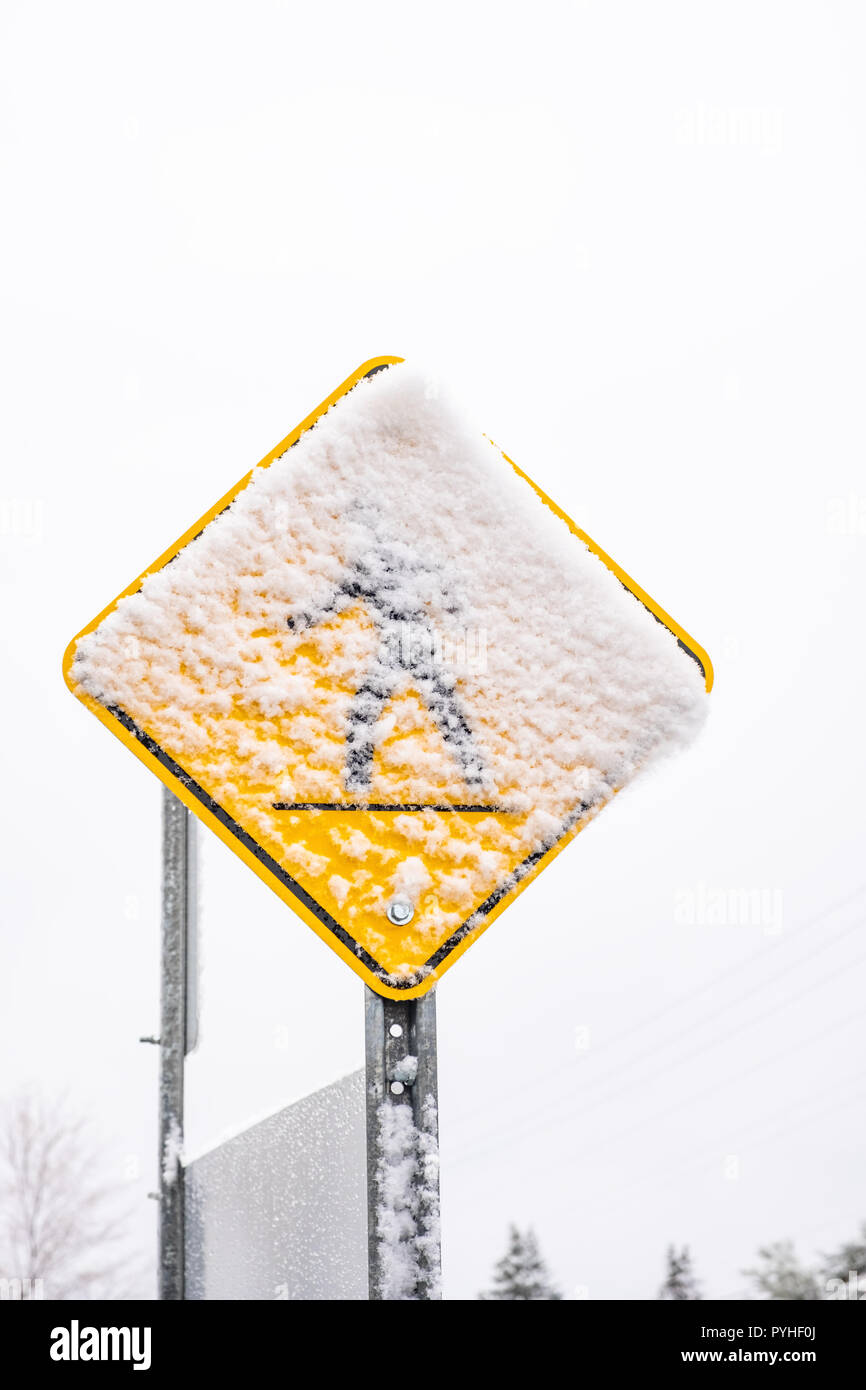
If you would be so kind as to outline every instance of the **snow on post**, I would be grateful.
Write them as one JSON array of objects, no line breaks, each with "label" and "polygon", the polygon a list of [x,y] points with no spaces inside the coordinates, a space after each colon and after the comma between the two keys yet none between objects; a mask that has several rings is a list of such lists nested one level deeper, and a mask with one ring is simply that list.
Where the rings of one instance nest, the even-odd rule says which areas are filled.
[{"label": "snow on post", "polygon": [[378,1297],[384,1300],[401,1301],[441,1298],[439,1266],[440,1237],[439,1188],[439,1160],[434,1097],[424,1098],[422,1126],[416,1128],[411,1104],[383,1102],[378,1109],[377,1224],[379,1283]]}]

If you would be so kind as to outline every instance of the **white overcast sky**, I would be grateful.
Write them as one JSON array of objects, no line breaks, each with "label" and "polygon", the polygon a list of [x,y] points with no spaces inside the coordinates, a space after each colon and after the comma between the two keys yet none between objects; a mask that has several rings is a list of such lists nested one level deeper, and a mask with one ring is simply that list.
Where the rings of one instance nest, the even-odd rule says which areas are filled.
[{"label": "white overcast sky", "polygon": [[[866,182],[866,14],[856,0],[496,4],[88,3],[6,3],[0,36],[4,434],[0,559],[3,589],[3,1094],[32,1082],[68,1094],[101,1124],[117,1176],[129,1180],[143,1242],[152,1235],[157,1057],[136,1039],[158,1028],[159,783],[65,691],[59,667],[66,641],[361,361],[386,352],[424,361],[456,389],[496,441],[709,650],[718,673],[708,730],[696,747],[617,799],[453,968],[439,988],[446,1293],[467,1298],[485,1284],[510,1220],[533,1225],[567,1295],[635,1299],[655,1294],[667,1242],[690,1243],[708,1295],[736,1296],[759,1243],[791,1236],[806,1256],[847,1239],[866,1216],[861,1004],[866,953],[863,837],[863,585],[866,568]],[[204,831],[202,1045],[188,1067],[190,1145],[196,1150],[362,1063],[362,987],[357,978],[226,849]],[[679,905],[760,888],[770,909],[763,924],[683,922]]]}]

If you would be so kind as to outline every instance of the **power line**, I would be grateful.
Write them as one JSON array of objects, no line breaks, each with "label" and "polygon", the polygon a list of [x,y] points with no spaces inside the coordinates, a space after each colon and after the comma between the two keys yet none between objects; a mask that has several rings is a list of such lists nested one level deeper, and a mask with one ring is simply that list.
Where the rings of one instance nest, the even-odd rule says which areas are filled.
[{"label": "power line", "polygon": [[[563,1107],[559,1102],[545,1102],[523,1117],[524,1124],[516,1129],[507,1125],[494,1131],[493,1143],[504,1137],[519,1139],[537,1131],[538,1127],[533,1122],[553,1113],[552,1125],[556,1126],[568,1120],[578,1108],[583,1116],[646,1083],[652,1077],[646,1075],[635,1078],[587,1106],[583,1105],[585,1090],[574,1096],[572,1105]],[[810,982],[802,989],[733,1029],[722,1032],[699,1047],[681,1055],[665,1065],[668,1072],[699,1057],[728,1040],[732,1036],[765,1021],[866,959],[864,955],[843,963],[834,970]],[[639,1057],[631,1058],[588,1081],[587,1088],[591,1090],[630,1070],[636,1065],[651,1059],[673,1042],[679,1041],[736,1004],[766,988],[767,982],[761,982],[746,995],[722,1005],[715,1013],[660,1042]],[[819,948],[789,965],[780,975],[787,974],[841,940],[863,924],[859,919]],[[472,1153],[488,1152],[488,1146]]]},{"label": "power line", "polygon": [[[688,1004],[746,968],[751,968],[783,945],[788,945],[866,892],[866,884],[863,884],[802,923],[789,934],[770,943],[761,950],[741,961],[736,962],[721,972],[706,979],[703,983],[681,995],[658,1010],[624,1029],[603,1045],[612,1049],[636,1034],[640,1033],[684,1004]],[[504,1102],[511,1102],[515,1096],[533,1089],[536,1083],[532,1080],[512,1088],[506,1093],[469,1112],[465,1111],[456,1117],[456,1124],[493,1109]],[[546,1071],[546,1078],[550,1080],[585,1063],[582,1057],[573,1057]],[[690,1027],[700,1027],[707,1020],[703,1019]],[[607,1075],[616,1074],[618,1067],[611,1070]],[[809,956],[794,963],[793,968]],[[632,1065],[631,1059],[624,1065]]]},{"label": "power line", "polygon": [[[752,1122],[720,1137],[719,1145],[708,1146],[695,1158],[683,1165],[678,1165],[672,1172],[670,1168],[654,1169],[625,1184],[621,1184],[597,1195],[597,1200],[603,1200],[606,1195],[619,1198],[658,1178],[659,1173],[665,1174],[660,1185],[665,1186],[676,1178],[688,1176],[704,1167],[709,1159],[719,1154],[721,1144],[727,1141],[748,1142],[750,1136],[784,1112],[778,1111],[769,1117],[765,1117],[756,1124]],[[758,1142],[763,1146],[783,1135],[850,1105],[852,1099],[866,1094],[866,1081],[861,1068],[842,1081],[846,1088],[851,1077],[860,1080],[861,1085],[850,1089],[840,1098],[831,1101],[830,1105],[822,1104],[816,1109],[812,1107],[789,1122],[777,1127],[761,1137]]]},{"label": "power line", "polygon": [[[652,1118],[657,1122],[696,1102],[701,1102],[726,1086],[744,1079],[780,1060],[787,1061],[791,1055],[854,1022],[862,1023],[862,1008],[824,1029],[769,1057],[761,1059],[752,1066],[731,1076],[721,1078],[715,1085],[683,1098],[663,1111],[655,1113]],[[608,1136],[586,1150],[559,1155],[543,1154],[539,1166],[543,1168],[551,1166],[550,1158],[558,1159],[562,1162],[573,1162],[618,1143],[638,1130],[646,1129],[648,1120],[641,1120],[613,1136]],[[483,1155],[490,1148],[470,1152],[450,1160],[452,1168]]]}]

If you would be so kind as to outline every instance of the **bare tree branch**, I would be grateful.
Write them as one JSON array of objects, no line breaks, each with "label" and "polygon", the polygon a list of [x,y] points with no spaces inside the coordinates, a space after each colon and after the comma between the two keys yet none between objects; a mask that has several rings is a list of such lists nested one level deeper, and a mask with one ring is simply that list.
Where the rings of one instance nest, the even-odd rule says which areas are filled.
[{"label": "bare tree branch", "polygon": [[42,1296],[49,1299],[130,1297],[134,1294],[142,1272],[130,1254],[126,1238],[129,1213],[123,1209],[119,1189],[102,1177],[99,1155],[84,1120],[73,1114],[65,1100],[49,1100],[31,1093],[14,1098],[0,1120],[0,1277],[8,1281],[41,1281]]}]

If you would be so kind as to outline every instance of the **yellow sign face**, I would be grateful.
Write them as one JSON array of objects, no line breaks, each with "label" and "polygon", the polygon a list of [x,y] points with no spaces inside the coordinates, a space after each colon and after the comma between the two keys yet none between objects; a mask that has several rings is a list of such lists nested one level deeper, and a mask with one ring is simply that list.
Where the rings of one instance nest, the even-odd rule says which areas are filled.
[{"label": "yellow sign face", "polygon": [[713,675],[705,652],[509,461],[441,402],[438,388],[392,357],[368,361],[72,641],[63,669],[69,688],[378,993],[399,999],[421,995],[637,770],[697,730]]}]

